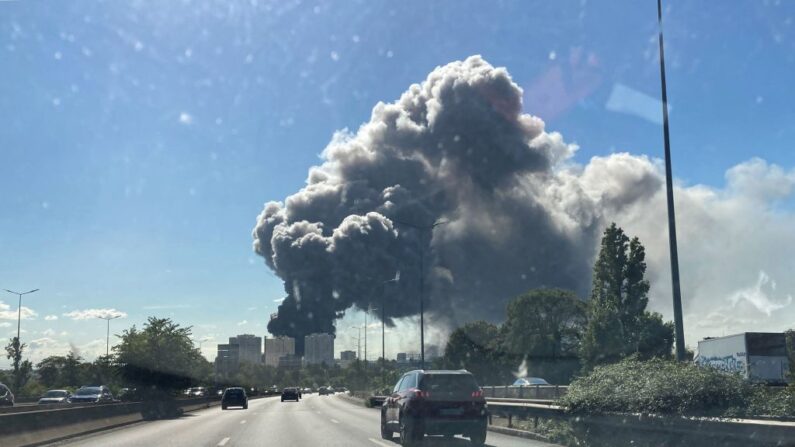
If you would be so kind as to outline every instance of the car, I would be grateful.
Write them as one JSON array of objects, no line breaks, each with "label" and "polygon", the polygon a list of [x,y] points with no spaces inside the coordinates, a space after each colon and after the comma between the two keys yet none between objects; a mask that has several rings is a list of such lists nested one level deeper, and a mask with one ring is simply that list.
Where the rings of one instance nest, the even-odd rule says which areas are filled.
[{"label": "car", "polygon": [[15,402],[15,398],[14,395],[8,387],[0,382],[0,406],[14,406]]},{"label": "car", "polygon": [[390,440],[395,432],[400,433],[400,442],[404,447],[420,441],[426,434],[447,436],[464,435],[470,439],[471,444],[481,446],[486,442],[488,409],[483,393],[473,375],[465,370],[416,370],[405,373],[395,386],[391,394],[385,401],[381,409],[381,437]]},{"label": "car", "polygon": [[188,389],[185,393],[188,397],[206,397],[207,395],[207,389],[203,387],[193,387]]},{"label": "car", "polygon": [[222,410],[226,410],[228,407],[233,406],[241,407],[244,409],[248,409],[248,399],[246,393],[244,389],[240,387],[230,387],[225,390],[221,399],[221,404]]},{"label": "car", "polygon": [[297,388],[289,387],[283,389],[281,396],[281,401],[283,402],[286,400],[293,400],[297,402],[300,400],[300,392]]},{"label": "car", "polygon": [[545,379],[537,377],[525,377],[523,378],[518,378],[513,384],[513,386],[524,386],[545,385],[550,385]]},{"label": "car", "polygon": [[321,387],[317,389],[317,392],[318,396],[327,396],[330,394],[334,394],[334,391],[329,389],[329,387],[323,386],[321,386]]},{"label": "car", "polygon": [[306,387],[301,390],[302,395],[303,394],[311,394],[313,392],[312,388]]},{"label": "car", "polygon": [[77,390],[73,395],[68,398],[68,403],[102,403],[113,402],[114,400],[113,396],[109,388],[103,385],[98,386],[84,386]]},{"label": "car", "polygon": [[37,404],[41,405],[64,404],[68,402],[69,397],[71,397],[71,393],[66,390],[50,390],[45,392],[38,401]]}]

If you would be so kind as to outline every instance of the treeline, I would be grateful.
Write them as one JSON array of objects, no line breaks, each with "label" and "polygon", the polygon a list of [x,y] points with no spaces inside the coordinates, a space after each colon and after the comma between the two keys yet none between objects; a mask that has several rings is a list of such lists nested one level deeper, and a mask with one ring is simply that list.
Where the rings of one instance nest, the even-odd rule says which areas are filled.
[{"label": "treeline", "polygon": [[673,323],[663,321],[661,315],[647,311],[649,282],[646,278],[645,249],[637,237],[630,239],[620,227],[612,223],[603,234],[599,253],[593,268],[593,280],[590,299],[584,300],[571,291],[559,289],[534,289],[515,298],[507,305],[505,323],[498,325],[483,321],[469,323],[455,330],[448,340],[444,356],[435,362],[435,367],[467,369],[475,374],[482,385],[509,385],[518,375],[542,377],[553,383],[566,384],[576,375],[592,370],[597,365],[614,363],[630,356],[642,359],[671,357],[674,338]]}]

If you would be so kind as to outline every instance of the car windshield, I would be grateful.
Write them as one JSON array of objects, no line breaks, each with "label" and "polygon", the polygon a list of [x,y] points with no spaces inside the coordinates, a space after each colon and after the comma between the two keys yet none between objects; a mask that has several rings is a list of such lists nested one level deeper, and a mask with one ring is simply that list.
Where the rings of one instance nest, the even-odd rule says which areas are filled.
[{"label": "car windshield", "polygon": [[99,388],[95,388],[91,387],[93,388],[82,388],[78,390],[74,393],[78,396],[88,396],[97,395],[101,394],[101,389]]},{"label": "car windshield", "polygon": [[43,397],[48,398],[60,398],[65,397],[69,394],[65,391],[55,390],[57,391],[49,391],[44,394]]},{"label": "car windshield", "polygon": [[[0,383],[0,442],[95,446],[257,446],[393,445],[500,447],[526,441],[565,446],[795,445],[795,0],[0,0]],[[406,411],[404,400],[430,405],[417,413]],[[59,402],[50,391],[69,391],[69,402]]]},{"label": "car windshield", "polygon": [[468,374],[427,374],[422,377],[420,384],[420,389],[425,391],[434,392],[459,392],[464,391],[469,392],[479,390],[478,385],[474,377]]}]

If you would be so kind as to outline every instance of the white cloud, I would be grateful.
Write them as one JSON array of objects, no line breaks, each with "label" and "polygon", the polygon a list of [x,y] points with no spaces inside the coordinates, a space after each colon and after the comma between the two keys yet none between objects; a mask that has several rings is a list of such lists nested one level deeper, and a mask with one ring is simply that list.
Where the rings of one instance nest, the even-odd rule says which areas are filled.
[{"label": "white cloud", "polygon": [[46,337],[51,337],[57,334],[56,333],[53,329],[51,329],[49,328],[44,331],[43,330],[43,335],[48,336]]},{"label": "white cloud", "polygon": [[12,325],[11,323],[7,322],[0,322],[0,328],[9,327]]},{"label": "white cloud", "polygon": [[[19,315],[19,309],[14,309],[12,310],[10,306],[2,301],[0,301],[0,320],[17,320]],[[33,319],[39,315],[33,310],[25,306],[22,306],[21,311],[21,319]]]},{"label": "white cloud", "polygon": [[247,325],[248,323],[248,321],[247,320],[243,320],[239,322],[236,324],[239,326]]},{"label": "white cloud", "polygon": [[124,312],[112,308],[110,309],[94,309],[76,310],[62,314],[63,316],[71,318],[73,320],[83,320],[97,318],[101,318],[118,317],[123,318],[128,315]]},{"label": "white cloud", "polygon": [[56,315],[48,315],[43,318],[47,321],[51,321],[58,320],[58,316]]}]

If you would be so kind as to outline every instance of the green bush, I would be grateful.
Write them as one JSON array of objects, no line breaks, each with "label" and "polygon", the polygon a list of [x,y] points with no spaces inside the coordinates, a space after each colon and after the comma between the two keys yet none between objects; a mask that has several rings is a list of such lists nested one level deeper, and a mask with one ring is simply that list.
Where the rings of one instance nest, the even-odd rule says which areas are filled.
[{"label": "green bush", "polygon": [[642,361],[632,358],[614,364],[598,367],[591,373],[574,381],[561,403],[570,413],[595,414],[615,412],[626,413],[694,415],[703,416],[722,416],[777,415],[792,414],[794,400],[792,392],[785,395],[776,394],[775,399],[770,399],[771,391],[760,385],[749,384],[738,375],[725,374],[710,368],[698,366],[694,364],[657,359]]}]

